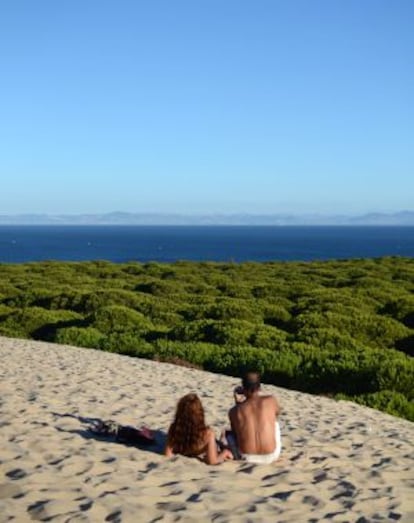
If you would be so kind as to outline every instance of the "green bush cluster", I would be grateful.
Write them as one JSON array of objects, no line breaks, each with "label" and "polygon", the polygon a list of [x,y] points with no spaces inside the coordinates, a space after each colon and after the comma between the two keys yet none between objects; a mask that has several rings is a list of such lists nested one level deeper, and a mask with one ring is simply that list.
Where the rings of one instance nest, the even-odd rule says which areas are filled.
[{"label": "green bush cluster", "polygon": [[394,257],[370,260],[351,260],[320,262],[217,263],[213,262],[139,263],[115,264],[105,261],[74,263],[44,262],[13,265],[0,263],[0,334],[52,341],[159,360],[186,363],[216,372],[236,375],[248,368],[259,368],[265,382],[309,392],[335,395],[414,420],[414,260]]}]

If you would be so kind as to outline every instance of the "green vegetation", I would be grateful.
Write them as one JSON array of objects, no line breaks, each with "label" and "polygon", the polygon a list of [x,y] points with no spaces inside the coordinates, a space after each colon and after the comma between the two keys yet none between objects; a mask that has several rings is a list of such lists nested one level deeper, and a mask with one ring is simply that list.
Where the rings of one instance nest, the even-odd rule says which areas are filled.
[{"label": "green vegetation", "polygon": [[414,421],[414,259],[384,258],[369,260],[351,260],[307,263],[291,262],[248,263],[178,262],[172,264],[150,263],[113,264],[105,261],[78,263],[45,262],[16,265],[0,264],[0,334],[95,348],[140,357],[195,365],[208,370],[233,375],[253,366],[261,371],[265,382],[309,392],[327,394],[352,400]]}]

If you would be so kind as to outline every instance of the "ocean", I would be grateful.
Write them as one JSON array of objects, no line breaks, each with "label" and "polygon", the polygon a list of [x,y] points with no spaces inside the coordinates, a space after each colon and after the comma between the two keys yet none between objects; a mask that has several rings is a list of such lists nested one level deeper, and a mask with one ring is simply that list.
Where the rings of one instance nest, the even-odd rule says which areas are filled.
[{"label": "ocean", "polygon": [[301,261],[395,256],[414,257],[414,227],[380,226],[181,226],[0,226],[0,262],[16,263],[46,260],[80,261],[85,260],[107,260],[115,262],[140,261],[144,262],[153,261],[168,262],[183,260],[240,262],[248,261],[295,260]]}]

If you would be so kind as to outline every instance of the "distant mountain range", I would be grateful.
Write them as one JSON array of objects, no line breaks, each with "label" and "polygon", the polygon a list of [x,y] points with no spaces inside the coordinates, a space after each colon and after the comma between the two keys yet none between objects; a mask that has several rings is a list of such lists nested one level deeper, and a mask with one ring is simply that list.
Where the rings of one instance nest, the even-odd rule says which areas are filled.
[{"label": "distant mountain range", "polygon": [[373,213],[356,216],[310,214],[303,215],[283,214],[214,214],[196,215],[149,213],[137,213],[115,212],[103,214],[56,215],[36,214],[0,215],[0,225],[269,225],[286,226],[305,225],[309,226],[322,225],[395,225],[414,226],[414,211],[404,211],[392,214]]}]

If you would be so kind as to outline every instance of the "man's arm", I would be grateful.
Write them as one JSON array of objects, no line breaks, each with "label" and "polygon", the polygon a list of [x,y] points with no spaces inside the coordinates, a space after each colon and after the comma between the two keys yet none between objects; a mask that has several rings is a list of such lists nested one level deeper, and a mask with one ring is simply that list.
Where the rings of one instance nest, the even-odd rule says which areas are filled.
[{"label": "man's arm", "polygon": [[234,406],[228,413],[229,418],[231,427],[231,431],[230,434],[227,434],[227,442],[233,456],[233,459],[241,459],[240,451],[239,451],[237,439],[238,434],[237,433],[237,428],[238,426],[236,420],[238,406]]},{"label": "man's arm", "polygon": [[242,386],[239,386],[234,389],[233,394],[235,404],[243,403],[246,399],[244,392],[244,390]]},{"label": "man's arm", "polygon": [[281,409],[277,399],[274,397],[273,396],[275,412],[276,418],[278,417],[281,411]]},{"label": "man's arm", "polygon": [[229,410],[228,415],[232,432],[236,437],[236,426],[235,419],[237,406],[234,406]]}]

